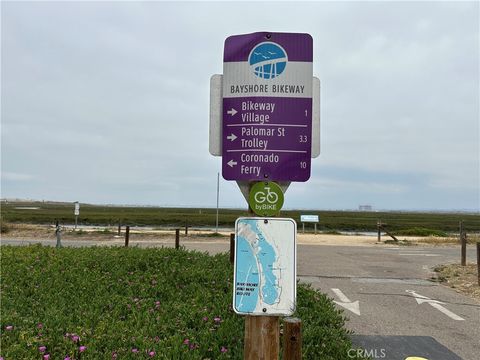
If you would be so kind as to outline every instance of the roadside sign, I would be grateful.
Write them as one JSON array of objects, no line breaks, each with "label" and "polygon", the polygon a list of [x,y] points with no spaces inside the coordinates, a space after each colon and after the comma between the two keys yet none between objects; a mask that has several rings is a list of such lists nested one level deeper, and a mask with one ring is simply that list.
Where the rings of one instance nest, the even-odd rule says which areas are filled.
[{"label": "roadside sign", "polygon": [[308,181],[310,173],[312,125],[313,59],[313,38],[308,34],[259,32],[250,34],[232,36],[226,39],[224,51],[224,70],[222,88],[223,97],[222,156],[222,175],[227,180],[270,181]]},{"label": "roadside sign", "polygon": [[[213,74],[210,80],[210,103],[209,126],[209,151],[212,156],[222,156],[222,130],[223,119],[222,115],[223,91],[222,92],[223,75],[217,74]],[[317,158],[320,154],[320,79],[316,77],[313,77],[313,86],[312,93],[313,97],[312,104],[312,130],[311,153],[311,158]]]},{"label": "roadside sign", "polygon": [[250,207],[254,213],[260,216],[276,216],[280,211],[283,205],[284,201],[284,197],[283,192],[280,186],[274,182],[259,182],[252,186],[249,196],[249,203]]},{"label": "roadside sign", "polygon": [[235,224],[235,255],[233,305],[234,311],[239,314],[252,315],[280,315],[291,316],[295,310],[296,304],[296,224],[293,219],[279,218],[238,218]]},{"label": "roadside sign", "polygon": [[319,221],[319,216],[317,215],[301,215],[301,222],[311,222],[318,223]]},{"label": "roadside sign", "polygon": [[80,207],[79,202],[75,202],[74,213],[75,216],[79,216],[79,211]]}]

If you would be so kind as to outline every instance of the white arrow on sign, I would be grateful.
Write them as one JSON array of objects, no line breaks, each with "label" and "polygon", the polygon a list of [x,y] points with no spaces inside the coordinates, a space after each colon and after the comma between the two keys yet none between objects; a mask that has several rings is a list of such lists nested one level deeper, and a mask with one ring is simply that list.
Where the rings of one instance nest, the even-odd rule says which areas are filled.
[{"label": "white arrow on sign", "polygon": [[232,141],[233,141],[238,137],[236,136],[232,133],[231,135],[227,136],[227,140],[228,139]]},{"label": "white arrow on sign", "polygon": [[360,314],[359,301],[351,302],[343,293],[340,289],[336,288],[332,288],[331,290],[337,295],[340,300],[340,302],[334,301],[337,305],[341,306],[346,309],[354,313],[355,314],[360,316]]},{"label": "white arrow on sign", "polygon": [[445,308],[440,304],[446,304],[440,301],[431,299],[425,296],[418,294],[414,291],[410,290],[406,290],[406,292],[411,294],[416,300],[418,304],[427,303],[429,304],[436,309],[440,311],[454,320],[460,321],[465,320],[459,316]]},{"label": "white arrow on sign", "polygon": [[231,114],[229,115],[234,116],[237,112],[233,107],[232,109],[227,111],[227,114]]},{"label": "white arrow on sign", "polygon": [[237,166],[237,162],[236,162],[232,160],[230,160],[227,164],[231,167],[235,166],[236,164]]}]

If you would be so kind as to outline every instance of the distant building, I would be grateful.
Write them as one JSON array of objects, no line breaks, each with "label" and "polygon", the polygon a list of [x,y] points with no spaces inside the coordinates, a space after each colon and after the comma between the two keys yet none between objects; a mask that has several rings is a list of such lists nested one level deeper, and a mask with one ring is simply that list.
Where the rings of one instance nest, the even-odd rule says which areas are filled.
[{"label": "distant building", "polygon": [[359,205],[359,211],[372,211],[373,209],[372,205]]}]

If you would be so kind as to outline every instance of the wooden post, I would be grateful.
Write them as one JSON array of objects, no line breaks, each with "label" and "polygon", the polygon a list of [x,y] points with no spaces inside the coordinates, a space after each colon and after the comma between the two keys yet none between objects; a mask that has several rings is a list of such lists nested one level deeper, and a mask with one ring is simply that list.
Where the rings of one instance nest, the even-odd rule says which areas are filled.
[{"label": "wooden post", "polygon": [[480,287],[480,242],[478,242],[476,243],[477,257],[477,270],[478,284]]},{"label": "wooden post", "polygon": [[377,220],[377,242],[381,242],[381,220]]},{"label": "wooden post", "polygon": [[461,264],[462,266],[466,266],[466,249],[467,239],[467,235],[464,231],[461,235]]},{"label": "wooden post", "polygon": [[188,220],[185,220],[185,235],[188,235]]},{"label": "wooden post", "polygon": [[462,240],[462,235],[464,231],[463,222],[464,221],[460,221],[459,224],[459,241],[461,244]]},{"label": "wooden post", "polygon": [[[244,360],[278,360],[280,351],[280,341],[279,316],[255,316],[245,315],[244,356]],[[248,212],[252,215],[254,214],[253,210],[248,205]],[[249,186],[249,193],[254,183],[250,181]]]},{"label": "wooden post", "polygon": [[176,229],[175,236],[175,249],[179,249],[179,247],[180,229]]},{"label": "wooden post", "polygon": [[302,223],[302,232],[305,233],[305,223]]},{"label": "wooden post", "polygon": [[230,263],[234,263],[235,239],[235,235],[236,234],[232,233],[230,235]]},{"label": "wooden post", "polygon": [[58,248],[62,247],[61,242],[61,225],[60,227],[59,222],[57,219],[56,224],[56,229],[55,231],[57,243],[56,241],[56,247]]},{"label": "wooden post", "polygon": [[317,225],[315,222],[314,227],[314,233],[317,234]]},{"label": "wooden post", "polygon": [[244,360],[257,360],[261,359],[268,360],[279,359],[279,338],[280,334],[279,327],[279,317],[275,316],[245,316],[245,332],[244,355]]},{"label": "wooden post", "polygon": [[301,320],[297,318],[284,318],[284,331],[283,335],[284,339],[283,346],[283,360],[302,360],[302,339],[301,324]]},{"label": "wooden post", "polygon": [[130,226],[126,226],[125,239],[125,247],[128,247],[129,243],[129,236]]},{"label": "wooden post", "polygon": [[122,235],[121,234],[121,223],[119,220],[118,229],[118,236]]}]

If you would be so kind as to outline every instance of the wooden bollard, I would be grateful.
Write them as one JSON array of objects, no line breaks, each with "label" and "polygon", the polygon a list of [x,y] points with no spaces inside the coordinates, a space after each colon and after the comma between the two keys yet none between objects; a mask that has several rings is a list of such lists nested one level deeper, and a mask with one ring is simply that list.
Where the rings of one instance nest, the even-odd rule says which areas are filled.
[{"label": "wooden bollard", "polygon": [[284,331],[283,336],[284,340],[283,345],[283,360],[302,360],[302,341],[301,320],[297,318],[284,318]]},{"label": "wooden bollard", "polygon": [[466,249],[467,239],[467,235],[464,231],[461,235],[461,266],[466,266]]},{"label": "wooden bollard", "polygon": [[459,221],[459,242],[462,243],[462,235],[464,231],[463,222],[464,221]]},{"label": "wooden bollard", "polygon": [[236,234],[232,233],[230,235],[230,263],[234,264],[234,260],[235,244],[235,235]]},{"label": "wooden bollard", "polygon": [[254,360],[263,359],[267,360],[279,358],[279,337],[280,333],[279,328],[279,317],[275,316],[245,316],[245,331],[244,354],[244,360]]},{"label": "wooden bollard", "polygon": [[379,220],[377,220],[377,242],[380,243],[381,241],[381,221]]},{"label": "wooden bollard", "polygon": [[128,247],[129,243],[129,236],[130,226],[126,226],[125,237],[125,247]]},{"label": "wooden bollard", "polygon": [[121,222],[119,222],[118,227],[118,231],[117,235],[120,236],[121,234]]},{"label": "wooden bollard", "polygon": [[185,223],[185,235],[188,235],[188,220],[186,220]]},{"label": "wooden bollard", "polygon": [[175,236],[175,249],[179,249],[180,229],[176,229]]},{"label": "wooden bollard", "polygon": [[478,242],[476,243],[477,257],[477,270],[478,284],[480,287],[480,242]]}]

